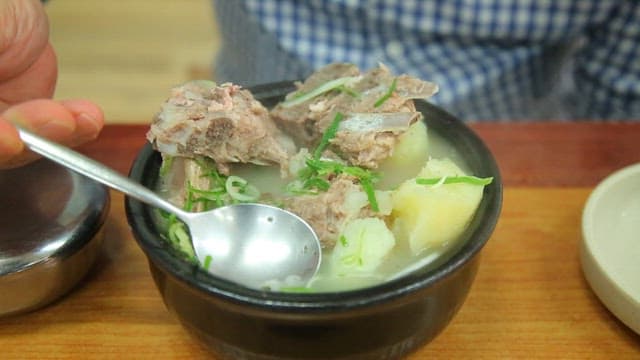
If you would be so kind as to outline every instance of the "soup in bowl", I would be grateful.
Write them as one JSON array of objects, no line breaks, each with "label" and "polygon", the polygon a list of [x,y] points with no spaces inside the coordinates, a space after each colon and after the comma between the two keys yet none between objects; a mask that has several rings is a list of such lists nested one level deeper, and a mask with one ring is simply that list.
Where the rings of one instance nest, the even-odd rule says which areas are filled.
[{"label": "soup in bowl", "polygon": [[[279,358],[395,358],[429,341],[445,327],[464,302],[477,270],[480,251],[492,233],[500,212],[502,191],[498,168],[489,150],[471,130],[452,116],[423,100],[412,100],[414,108],[406,111],[420,115],[415,119],[403,118],[409,130],[401,133],[418,138],[395,154],[405,154],[404,159],[377,163],[375,169],[367,166],[367,158],[348,155],[350,148],[332,150],[331,139],[322,135],[306,143],[304,137],[313,133],[302,127],[303,135],[296,139],[295,149],[305,148],[299,143],[310,145],[295,171],[290,171],[292,160],[285,166],[271,160],[268,165],[224,163],[213,168],[225,181],[234,176],[255,187],[265,200],[296,210],[297,204],[288,203],[293,196],[311,197],[326,194],[315,188],[304,188],[304,180],[297,176],[316,161],[352,167],[335,156],[351,156],[366,170],[364,178],[349,178],[348,184],[362,185],[373,173],[377,179],[368,190],[366,184],[343,198],[353,197],[357,214],[340,223],[339,231],[319,231],[324,246],[321,271],[309,284],[286,284],[276,281],[257,288],[249,288],[209,274],[203,265],[192,259],[178,237],[171,239],[166,218],[156,210],[133,199],[126,198],[127,216],[136,239],[148,258],[153,278],[168,308],[186,328],[221,357],[266,359]],[[132,166],[130,177],[171,197],[184,198],[184,189],[174,192],[172,176],[184,177],[185,164],[168,159],[167,149],[156,142],[142,150]],[[282,103],[299,101],[300,84],[287,82],[254,87],[249,92],[267,109],[280,109],[284,118],[303,102],[282,108]],[[425,203],[433,202],[437,198],[473,198],[464,206],[438,208],[437,203],[425,208]],[[330,189],[342,173],[318,176],[318,184],[327,181]],[[434,216],[440,213],[449,214],[443,219],[424,226],[422,216]],[[391,85],[379,92],[376,102],[390,92]],[[441,229],[440,234],[430,235],[427,229]],[[310,205],[302,201],[301,209]],[[251,190],[241,193],[253,196]]]}]

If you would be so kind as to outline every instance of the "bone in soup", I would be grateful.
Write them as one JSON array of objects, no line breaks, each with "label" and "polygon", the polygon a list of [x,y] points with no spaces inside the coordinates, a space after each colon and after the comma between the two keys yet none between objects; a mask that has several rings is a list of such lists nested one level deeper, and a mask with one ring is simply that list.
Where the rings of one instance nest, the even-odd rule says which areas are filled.
[{"label": "bone in soup", "polygon": [[[148,133],[148,139],[163,156],[160,191],[173,203],[190,211],[200,211],[237,202],[262,202],[285,208],[306,220],[319,236],[323,249],[321,270],[309,284],[275,280],[264,284],[264,288],[273,291],[340,291],[375,285],[433,261],[456,245],[475,212],[490,178],[479,178],[468,173],[456,154],[454,146],[427,129],[413,103],[413,99],[430,97],[438,90],[434,84],[404,75],[394,76],[383,65],[363,73],[352,64],[331,64],[315,72],[272,109],[267,109],[246,90],[234,84],[217,84],[207,81],[194,81],[175,88],[154,120]],[[195,262],[186,227],[171,216],[163,216],[167,240]]]}]

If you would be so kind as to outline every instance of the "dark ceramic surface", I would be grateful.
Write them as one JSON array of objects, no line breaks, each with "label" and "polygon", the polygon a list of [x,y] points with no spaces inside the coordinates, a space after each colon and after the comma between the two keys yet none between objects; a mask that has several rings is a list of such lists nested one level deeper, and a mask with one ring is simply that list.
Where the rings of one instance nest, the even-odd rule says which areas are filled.
[{"label": "dark ceramic surface", "polygon": [[[473,174],[483,177],[494,176],[494,182],[486,187],[483,199],[459,247],[436,264],[418,270],[402,278],[373,287],[349,292],[313,294],[268,293],[245,288],[208,274],[181,259],[170,247],[160,240],[151,209],[132,199],[126,198],[127,216],[136,239],[148,258],[154,280],[168,309],[175,314],[185,327],[221,357],[230,359],[245,358],[255,359],[300,358],[336,359],[341,358],[382,359],[399,357],[434,338],[450,321],[465,300],[477,270],[480,251],[492,233],[501,208],[502,187],[497,164],[486,147],[470,129],[447,113],[425,102],[417,101],[416,106],[423,113],[428,127],[456,145]],[[147,145],[140,153],[132,168],[130,176],[152,189],[155,185],[161,157]],[[251,92],[267,106],[271,106],[282,99],[283,94],[293,89],[292,83],[280,83],[253,88]]]}]

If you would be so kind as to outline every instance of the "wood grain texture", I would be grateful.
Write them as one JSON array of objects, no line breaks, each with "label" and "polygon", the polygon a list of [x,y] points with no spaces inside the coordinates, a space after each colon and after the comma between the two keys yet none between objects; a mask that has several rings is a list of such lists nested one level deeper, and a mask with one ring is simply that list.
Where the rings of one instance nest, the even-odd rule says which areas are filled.
[{"label": "wood grain texture", "polygon": [[504,185],[561,186],[591,186],[596,184],[613,171],[620,168],[640,161],[640,128],[637,123],[627,122],[610,123],[598,122],[577,122],[573,123],[559,122],[536,123],[535,122],[506,124],[476,123],[470,125],[485,141],[496,157],[504,177]]},{"label": "wood grain texture", "polygon": [[[621,166],[640,161],[640,153],[632,148],[640,137],[640,124],[556,123],[518,124],[472,124],[472,126],[494,152],[506,183],[503,210],[495,232],[483,251],[480,269],[467,301],[447,329],[432,342],[410,355],[409,359],[636,359],[640,358],[640,337],[622,324],[596,298],[582,275],[578,258],[582,209],[593,187],[602,177]],[[148,359],[205,359],[209,355],[182,328],[166,310],[153,284],[144,256],[129,232],[124,213],[122,194],[112,192],[111,212],[104,228],[105,244],[97,264],[84,282],[61,300],[36,312],[0,320],[0,359]],[[98,141],[80,148],[83,152],[126,173],[137,151],[144,143],[145,126],[108,126]]]}]

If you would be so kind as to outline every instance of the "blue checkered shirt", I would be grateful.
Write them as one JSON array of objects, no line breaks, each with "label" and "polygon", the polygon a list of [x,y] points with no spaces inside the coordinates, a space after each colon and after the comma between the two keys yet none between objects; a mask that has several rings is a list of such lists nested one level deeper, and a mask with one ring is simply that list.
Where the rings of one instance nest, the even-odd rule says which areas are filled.
[{"label": "blue checkered shirt", "polygon": [[[241,5],[246,24],[240,25],[237,18],[226,13],[235,1],[219,0],[217,9],[224,41],[216,72],[224,79],[227,70],[229,80],[261,82],[304,77],[312,70],[332,62],[351,62],[366,70],[381,62],[397,73],[405,73],[438,83],[441,91],[430,100],[466,120],[571,119],[640,119],[640,2],[633,0],[467,0],[400,1],[384,0],[369,1],[347,0],[321,1],[267,0],[246,0]],[[255,38],[230,40],[251,26],[257,27]],[[251,50],[238,50],[250,46],[272,47],[251,55]],[[258,56],[255,60],[232,60],[234,50],[238,56]],[[224,29],[232,21],[236,22],[234,30]],[[241,74],[235,79],[230,68]]]}]

